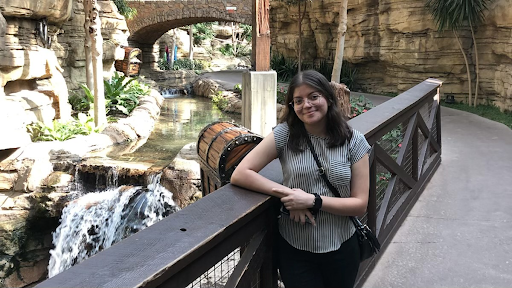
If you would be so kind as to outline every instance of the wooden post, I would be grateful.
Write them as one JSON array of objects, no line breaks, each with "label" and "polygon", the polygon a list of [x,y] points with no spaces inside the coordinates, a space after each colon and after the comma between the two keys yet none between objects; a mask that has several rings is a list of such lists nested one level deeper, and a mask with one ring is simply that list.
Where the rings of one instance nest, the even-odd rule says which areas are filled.
[{"label": "wooden post", "polygon": [[270,71],[270,45],[271,41],[270,37],[269,18],[269,0],[253,0],[253,24],[252,51],[253,61],[255,71]]}]

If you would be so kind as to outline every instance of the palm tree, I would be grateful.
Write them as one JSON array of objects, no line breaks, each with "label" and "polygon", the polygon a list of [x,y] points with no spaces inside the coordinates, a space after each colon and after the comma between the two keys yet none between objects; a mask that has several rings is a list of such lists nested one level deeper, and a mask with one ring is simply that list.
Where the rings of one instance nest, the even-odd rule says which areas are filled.
[{"label": "palm tree", "polygon": [[[465,61],[469,86],[468,103],[470,105],[476,106],[479,86],[479,60],[476,40],[474,36],[474,28],[484,21],[484,12],[492,0],[427,0],[426,6],[429,10],[434,20],[439,31],[448,30],[452,30],[456,38]],[[469,65],[466,54],[464,51],[458,32],[466,25],[468,25],[471,31],[473,44],[475,51],[476,77],[475,97],[473,101],[472,97],[472,89]]]}]

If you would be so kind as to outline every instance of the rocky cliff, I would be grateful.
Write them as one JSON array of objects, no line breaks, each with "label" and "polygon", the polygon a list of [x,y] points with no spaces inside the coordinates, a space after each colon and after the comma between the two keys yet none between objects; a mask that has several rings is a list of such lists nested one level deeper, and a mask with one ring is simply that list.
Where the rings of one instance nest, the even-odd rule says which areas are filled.
[{"label": "rocky cliff", "polygon": [[[464,60],[453,33],[449,32],[438,32],[422,0],[360,0],[349,1],[348,14],[348,29],[345,41],[344,59],[355,65],[358,70],[357,78],[362,90],[377,93],[393,93],[402,92],[429,77],[434,77],[444,81],[442,89],[442,94],[454,94],[458,100],[463,100],[468,92],[468,85]],[[486,13],[486,22],[477,28],[476,34],[480,63],[480,84],[479,97],[482,103],[493,103],[503,110],[512,110],[512,21],[512,0],[497,0],[492,3]],[[318,61],[322,59],[333,61],[336,47],[336,35],[338,23],[339,0],[311,1],[302,24],[304,61]],[[271,1],[271,12],[272,49],[283,54],[287,57],[297,57],[298,27],[298,13],[297,6],[290,6],[278,1]],[[470,64],[474,63],[474,56],[470,32],[464,30],[461,35],[463,46],[469,57]],[[470,70],[474,82],[475,75],[473,66]]]},{"label": "rocky cliff", "polygon": [[[84,26],[83,0],[0,0],[0,272],[0,287],[24,287],[45,277],[51,243],[51,233],[58,224],[58,215],[49,211],[60,211],[59,200],[66,194],[60,193],[41,193],[41,186],[58,186],[62,188],[69,186],[73,176],[60,172],[53,172],[52,164],[49,160],[52,150],[51,143],[31,143],[25,131],[25,125],[36,120],[49,124],[55,119],[67,120],[72,112],[68,103],[68,89],[78,89],[80,83],[85,83]],[[127,44],[128,30],[124,19],[118,12],[112,1],[99,0],[104,42],[104,68],[107,79],[115,60],[124,58],[124,50],[119,47]],[[112,135],[123,134],[112,131],[98,136],[92,148],[101,142],[110,145],[117,140]],[[75,144],[88,142],[84,140]]]}]

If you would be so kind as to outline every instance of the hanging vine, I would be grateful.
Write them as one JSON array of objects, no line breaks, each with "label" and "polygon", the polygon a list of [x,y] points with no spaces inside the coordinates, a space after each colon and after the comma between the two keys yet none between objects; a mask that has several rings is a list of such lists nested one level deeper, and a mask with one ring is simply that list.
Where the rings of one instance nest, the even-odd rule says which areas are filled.
[{"label": "hanging vine", "polygon": [[129,7],[126,1],[127,0],[113,0],[114,4],[117,6],[119,13],[125,17],[127,19],[131,19],[136,15],[137,11],[136,9]]}]

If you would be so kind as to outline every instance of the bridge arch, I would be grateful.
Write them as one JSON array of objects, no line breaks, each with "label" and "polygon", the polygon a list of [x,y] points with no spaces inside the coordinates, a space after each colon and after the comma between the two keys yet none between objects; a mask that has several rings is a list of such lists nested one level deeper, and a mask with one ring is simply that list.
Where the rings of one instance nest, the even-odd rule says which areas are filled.
[{"label": "bridge arch", "polygon": [[[140,44],[152,44],[166,32],[174,28],[197,23],[218,21],[235,22],[252,25],[252,0],[181,0],[174,1],[156,0],[135,1],[131,0],[128,6],[137,9],[137,14],[133,19],[126,21],[130,32],[129,42]],[[228,13],[226,7],[236,7],[235,13]]]}]

